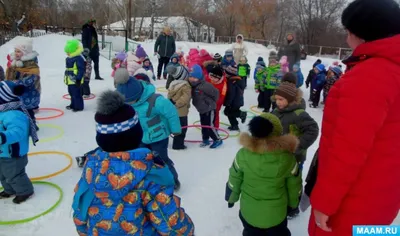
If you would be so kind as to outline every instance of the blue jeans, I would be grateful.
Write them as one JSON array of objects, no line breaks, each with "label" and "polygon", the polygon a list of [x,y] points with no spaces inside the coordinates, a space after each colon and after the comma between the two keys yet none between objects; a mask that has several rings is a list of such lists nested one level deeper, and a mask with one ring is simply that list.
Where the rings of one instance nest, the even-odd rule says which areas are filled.
[{"label": "blue jeans", "polygon": [[179,182],[178,181],[178,174],[174,166],[174,164],[172,160],[168,157],[168,148],[169,138],[167,138],[165,139],[154,143],[148,144],[143,144],[142,142],[141,146],[144,147],[148,148],[152,151],[157,153],[162,160],[168,167],[172,173],[174,177],[175,183]]}]

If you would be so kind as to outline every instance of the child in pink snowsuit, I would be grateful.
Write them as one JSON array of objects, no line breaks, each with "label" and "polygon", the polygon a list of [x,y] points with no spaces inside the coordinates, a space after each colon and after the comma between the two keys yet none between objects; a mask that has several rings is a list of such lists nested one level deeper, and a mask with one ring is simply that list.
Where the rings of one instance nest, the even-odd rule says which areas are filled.
[{"label": "child in pink snowsuit", "polygon": [[113,79],[115,75],[115,71],[122,66],[125,67],[126,67],[126,61],[127,55],[124,51],[116,54],[114,59],[112,59],[112,68],[113,70],[111,75]]},{"label": "child in pink snowsuit", "polygon": [[282,57],[279,62],[281,66],[281,70],[283,73],[284,74],[289,72],[289,65],[288,61],[287,56],[282,56]]}]

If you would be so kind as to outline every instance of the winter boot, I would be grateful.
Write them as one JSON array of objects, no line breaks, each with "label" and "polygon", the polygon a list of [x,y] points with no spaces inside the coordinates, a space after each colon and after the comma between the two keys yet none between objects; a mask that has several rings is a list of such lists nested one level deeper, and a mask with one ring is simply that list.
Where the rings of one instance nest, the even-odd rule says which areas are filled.
[{"label": "winter boot", "polygon": [[211,144],[210,149],[215,149],[222,145],[223,143],[223,141],[221,140],[218,140],[214,141],[212,145]]},{"label": "winter boot", "polygon": [[0,192],[0,199],[6,199],[11,197],[15,194],[9,194],[4,191]]},{"label": "winter boot", "polygon": [[161,77],[159,76],[157,76],[157,80],[161,80]]},{"label": "winter boot", "polygon": [[173,150],[186,150],[187,148],[188,147],[184,145],[181,147],[172,147]]},{"label": "winter boot", "polygon": [[19,204],[24,202],[33,196],[34,192],[32,192],[32,193],[24,195],[16,196],[13,200],[13,201],[15,204]]},{"label": "winter boot", "polygon": [[82,168],[84,165],[87,158],[87,156],[78,156],[80,157],[76,157],[76,159],[78,167]]},{"label": "winter boot", "polygon": [[68,110],[72,110],[71,106],[69,105],[70,106],[66,106],[67,111]]},{"label": "winter boot", "polygon": [[241,123],[244,124],[246,122],[247,116],[247,112],[241,112],[240,119],[241,119]]},{"label": "winter boot", "polygon": [[96,80],[105,80],[99,76],[94,79]]},{"label": "winter boot", "polygon": [[237,126],[229,126],[228,129],[230,131],[240,131],[239,127]]},{"label": "winter boot", "polygon": [[203,141],[200,145],[201,149],[202,148],[206,147],[210,145],[210,141],[208,140],[203,140]]}]

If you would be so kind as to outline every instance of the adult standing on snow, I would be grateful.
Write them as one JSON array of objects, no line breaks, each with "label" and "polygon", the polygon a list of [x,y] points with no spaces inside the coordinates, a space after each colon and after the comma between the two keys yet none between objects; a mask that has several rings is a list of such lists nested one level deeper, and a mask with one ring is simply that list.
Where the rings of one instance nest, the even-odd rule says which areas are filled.
[{"label": "adult standing on snow", "polygon": [[282,56],[287,56],[287,58],[289,65],[289,69],[291,73],[293,71],[293,67],[296,63],[300,65],[301,56],[301,52],[300,45],[295,39],[294,35],[290,32],[287,36],[287,44],[281,47],[278,53],[278,57],[282,59]]},{"label": "adult standing on snow", "polygon": [[161,74],[164,67],[163,79],[167,79],[167,74],[166,67],[167,65],[170,61],[171,56],[175,53],[176,49],[175,39],[174,38],[171,34],[172,33],[170,28],[169,27],[165,27],[163,31],[158,37],[155,43],[154,50],[154,55],[158,55],[159,60],[157,73],[157,77],[158,81],[161,77]]},{"label": "adult standing on snow", "polygon": [[244,38],[242,34],[238,34],[236,37],[236,42],[232,44],[231,49],[233,51],[233,55],[235,63],[238,64],[239,64],[240,60],[243,56],[247,57],[248,51],[246,44],[244,42]]},{"label": "adult standing on snow", "polygon": [[94,64],[95,78],[97,80],[102,80],[104,79],[100,77],[99,68],[99,63],[100,51],[98,43],[98,35],[95,27],[96,21],[95,19],[89,19],[87,23],[82,26],[82,43],[85,50],[85,51],[89,51],[89,56],[92,60]]},{"label": "adult standing on snow", "polygon": [[[342,15],[342,23],[348,32],[347,42],[354,51],[351,57],[344,62],[350,70],[331,88],[325,108],[322,126],[322,132],[318,156],[318,171],[316,184],[311,194],[311,205],[313,209],[309,224],[309,236],[352,236],[352,225],[390,225],[398,214],[400,206],[400,161],[399,157],[400,149],[400,42],[400,22],[398,18],[400,11],[399,5],[393,0],[354,0],[344,11]],[[375,91],[372,97],[370,91]]]}]

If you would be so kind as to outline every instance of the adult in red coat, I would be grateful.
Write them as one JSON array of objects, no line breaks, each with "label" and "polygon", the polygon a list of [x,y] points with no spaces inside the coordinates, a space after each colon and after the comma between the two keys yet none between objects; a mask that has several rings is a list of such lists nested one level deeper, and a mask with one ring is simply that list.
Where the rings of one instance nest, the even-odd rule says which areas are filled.
[{"label": "adult in red coat", "polygon": [[220,111],[224,103],[227,91],[227,82],[226,77],[222,68],[218,63],[218,62],[213,60],[209,60],[204,62],[203,65],[207,72],[205,74],[206,81],[211,83],[214,87],[218,89],[219,93],[219,98],[217,102],[216,115],[214,126],[218,128],[220,127]]},{"label": "adult in red coat", "polygon": [[348,43],[354,50],[351,60],[352,67],[331,89],[324,111],[321,140],[319,149],[317,181],[311,194],[312,213],[309,224],[309,236],[352,236],[352,225],[390,225],[398,214],[400,206],[400,82],[400,22],[397,18],[400,14],[400,7],[392,0],[356,0],[345,9],[342,16],[342,22],[348,32]]}]

